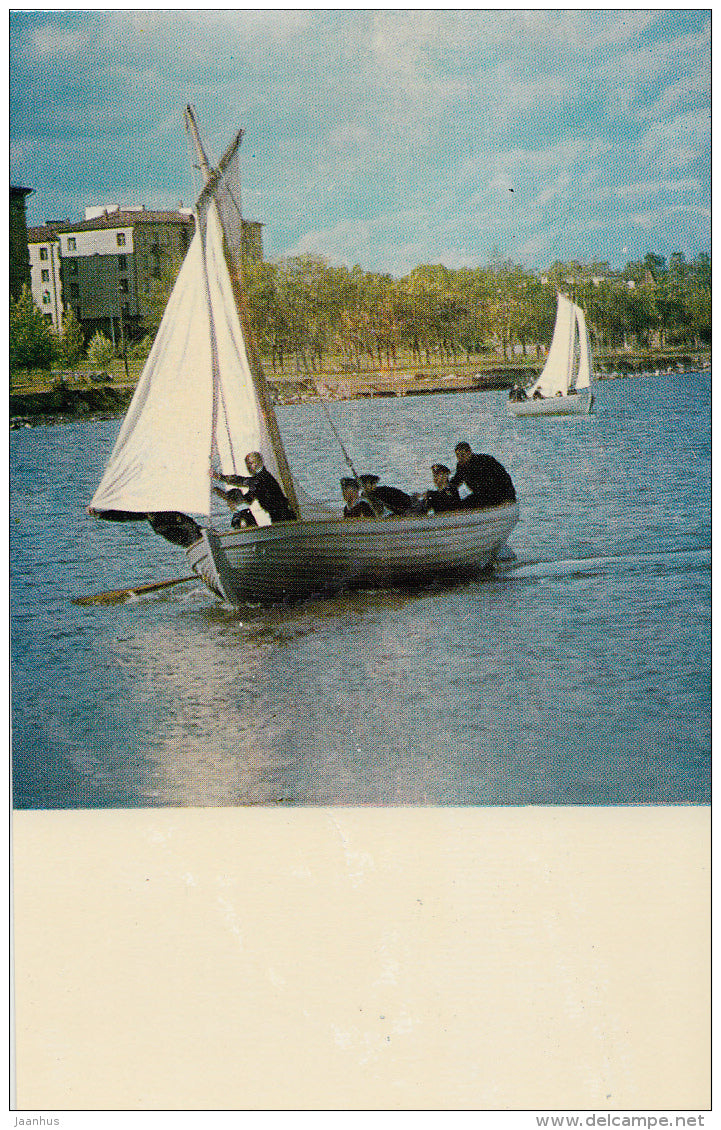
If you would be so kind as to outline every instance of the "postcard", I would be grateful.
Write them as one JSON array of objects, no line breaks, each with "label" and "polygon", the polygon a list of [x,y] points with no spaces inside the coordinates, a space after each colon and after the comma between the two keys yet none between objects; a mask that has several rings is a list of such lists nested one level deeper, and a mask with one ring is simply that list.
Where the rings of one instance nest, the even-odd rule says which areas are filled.
[{"label": "postcard", "polygon": [[11,12],[10,447],[14,1093],[18,1123],[75,1112],[480,1111],[495,1125],[619,1126],[622,1111],[698,1127],[709,1108],[710,502],[711,305],[709,11],[53,10]]}]

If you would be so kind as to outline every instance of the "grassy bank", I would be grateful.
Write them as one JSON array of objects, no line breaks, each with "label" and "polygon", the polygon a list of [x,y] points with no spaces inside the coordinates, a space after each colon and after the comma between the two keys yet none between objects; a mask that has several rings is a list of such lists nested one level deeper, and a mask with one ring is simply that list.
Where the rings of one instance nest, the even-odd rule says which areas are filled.
[{"label": "grassy bank", "polygon": [[[280,405],[318,399],[355,399],[367,397],[417,395],[439,392],[458,392],[476,389],[507,389],[515,382],[529,384],[541,370],[544,360],[518,357],[513,361],[485,358],[452,364],[435,362],[422,368],[412,365],[370,368],[352,372],[331,364],[314,372],[265,369],[274,400]],[[11,424],[15,426],[46,420],[102,417],[120,414],[129,403],[142,368],[130,366],[127,377],[122,361],[101,372],[87,369],[71,372],[36,372],[11,374],[10,408]],[[668,371],[681,373],[711,367],[711,353],[643,353],[601,354],[593,359],[598,378],[626,376]]]}]

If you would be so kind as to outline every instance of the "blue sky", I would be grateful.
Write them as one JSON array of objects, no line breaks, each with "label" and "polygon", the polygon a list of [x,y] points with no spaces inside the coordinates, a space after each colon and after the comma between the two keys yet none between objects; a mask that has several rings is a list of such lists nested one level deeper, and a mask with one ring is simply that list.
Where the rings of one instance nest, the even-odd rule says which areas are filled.
[{"label": "blue sky", "polygon": [[266,257],[315,252],[335,262],[400,276],[423,262],[453,267],[485,265],[496,249],[528,267],[545,268],[557,258],[606,259],[616,268],[651,251],[664,255],[680,249],[689,258],[710,249],[710,14],[708,10],[249,10],[14,11],[10,18],[11,182],[36,189],[28,201],[28,222],[81,217],[85,205],[114,202],[169,208],[193,202],[199,186],[191,164],[182,118],[183,104],[192,102],[212,156],[219,156],[239,124],[246,130],[242,151],[244,214],[263,222]]}]

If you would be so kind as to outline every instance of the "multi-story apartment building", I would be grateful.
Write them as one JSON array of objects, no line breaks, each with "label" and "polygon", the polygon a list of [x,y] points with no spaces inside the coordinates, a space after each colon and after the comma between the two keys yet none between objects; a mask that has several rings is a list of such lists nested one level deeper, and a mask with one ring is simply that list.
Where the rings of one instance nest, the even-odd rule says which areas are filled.
[{"label": "multi-story apartment building", "polygon": [[[76,223],[53,221],[31,231],[30,256],[34,300],[56,327],[61,325],[63,307],[72,309],[88,340],[97,329],[116,344],[124,334],[132,338],[141,336],[146,328],[146,319],[158,316],[154,306],[157,288],[176,275],[192,239],[194,222],[191,210],[153,211],[142,206],[124,207],[115,204],[85,209],[85,220]],[[244,250],[249,259],[262,259],[262,223],[244,221]]]},{"label": "multi-story apartment building", "polygon": [[43,313],[47,321],[57,333],[62,329],[63,313],[61,276],[60,247],[55,226],[51,225],[42,226],[28,229],[27,237],[29,254],[31,292],[35,303]]},{"label": "multi-story apartment building", "polygon": [[112,205],[86,209],[85,219],[79,223],[61,226],[57,232],[60,248],[63,303],[73,309],[88,338],[98,329],[115,342],[117,335],[137,336],[143,332],[143,318],[149,314],[154,280],[160,280],[166,272],[176,274],[191,241],[194,225],[190,211],[151,211],[142,206],[130,208]]}]

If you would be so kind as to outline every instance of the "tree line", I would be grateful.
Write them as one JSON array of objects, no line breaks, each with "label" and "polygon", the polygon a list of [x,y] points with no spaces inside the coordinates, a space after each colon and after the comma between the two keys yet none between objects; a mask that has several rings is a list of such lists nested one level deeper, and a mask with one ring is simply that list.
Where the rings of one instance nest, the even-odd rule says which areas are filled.
[{"label": "tree line", "polygon": [[[699,350],[711,346],[711,259],[705,252],[688,262],[680,251],[666,259],[653,253],[615,273],[606,262],[556,262],[548,271],[537,274],[496,255],[488,267],[452,269],[439,265],[421,265],[402,278],[329,264],[322,256],[308,255],[282,258],[275,262],[246,262],[244,266],[244,310],[258,351],[270,369],[279,373],[290,367],[311,374],[332,364],[348,371],[405,365],[453,364],[482,355],[540,357],[551,341],[555,317],[557,290],[568,294],[585,310],[594,352],[629,350]],[[54,333],[26,290],[11,307],[10,330],[11,369],[49,368],[54,364],[77,365],[83,356],[102,366],[112,355],[112,345],[98,333],[87,345],[74,315],[68,310],[61,333]],[[168,273],[144,338],[130,346],[137,360],[147,355],[174,279]]]},{"label": "tree line", "polygon": [[569,294],[586,312],[593,348],[600,353],[627,348],[641,350],[698,350],[711,345],[711,260],[704,252],[688,263],[680,251],[667,260],[652,253],[615,275],[606,263],[557,262],[541,275],[499,258],[484,268],[449,269],[441,265],[421,265],[402,278],[329,265],[322,257],[309,255],[246,265],[244,273],[248,316],[258,350],[276,371],[285,367],[290,355],[305,372],[318,371],[330,354],[346,368],[394,367],[402,360],[413,364],[456,363],[487,352],[508,359],[518,354],[538,357],[551,341],[555,319],[557,290]]}]

